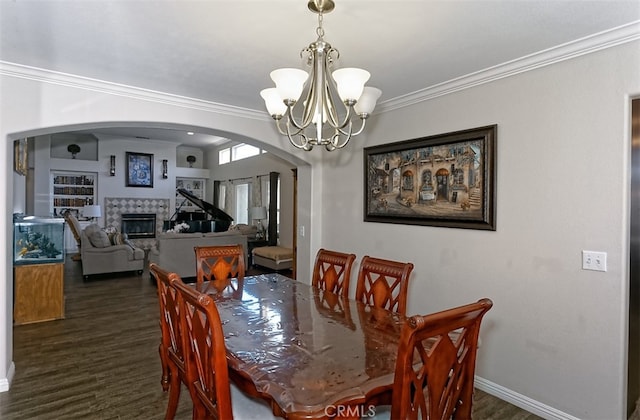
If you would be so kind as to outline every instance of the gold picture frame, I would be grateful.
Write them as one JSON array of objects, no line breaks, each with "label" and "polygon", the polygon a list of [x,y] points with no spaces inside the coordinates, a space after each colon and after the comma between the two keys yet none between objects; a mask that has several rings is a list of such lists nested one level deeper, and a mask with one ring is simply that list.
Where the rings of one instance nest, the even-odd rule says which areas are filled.
[{"label": "gold picture frame", "polygon": [[27,138],[22,139],[14,140],[14,171],[19,174],[23,176],[27,175],[28,168],[27,161]]}]

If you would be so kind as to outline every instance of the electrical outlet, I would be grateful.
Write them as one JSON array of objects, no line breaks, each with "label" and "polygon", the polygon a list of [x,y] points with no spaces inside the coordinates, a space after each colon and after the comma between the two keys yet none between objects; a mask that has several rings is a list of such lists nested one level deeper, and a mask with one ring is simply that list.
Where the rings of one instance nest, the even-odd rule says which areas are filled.
[{"label": "electrical outlet", "polygon": [[606,272],[607,270],[606,260],[607,258],[607,252],[602,252],[590,251],[582,250],[582,269],[587,270],[601,271]]}]

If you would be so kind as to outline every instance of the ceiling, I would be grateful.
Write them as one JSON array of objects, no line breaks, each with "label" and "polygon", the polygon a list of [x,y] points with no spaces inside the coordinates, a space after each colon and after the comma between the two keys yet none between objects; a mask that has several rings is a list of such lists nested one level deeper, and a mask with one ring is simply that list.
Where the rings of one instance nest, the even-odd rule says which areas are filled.
[{"label": "ceiling", "polygon": [[[0,61],[14,63],[253,110],[265,110],[258,91],[272,85],[268,72],[279,67],[302,67],[299,51],[316,39],[317,15],[307,10],[307,0],[168,0],[68,1],[0,0]],[[324,16],[325,39],[341,52],[337,67],[360,67],[371,71],[370,85],[382,89],[382,104],[446,82],[640,20],[640,1],[489,0],[485,1],[432,0],[394,1],[372,0],[336,0],[335,10]],[[136,136],[155,138],[165,133],[160,129],[146,130],[127,128],[126,132]],[[200,146],[216,139],[203,135],[185,136],[178,141]],[[184,133],[169,133],[171,139]]]}]

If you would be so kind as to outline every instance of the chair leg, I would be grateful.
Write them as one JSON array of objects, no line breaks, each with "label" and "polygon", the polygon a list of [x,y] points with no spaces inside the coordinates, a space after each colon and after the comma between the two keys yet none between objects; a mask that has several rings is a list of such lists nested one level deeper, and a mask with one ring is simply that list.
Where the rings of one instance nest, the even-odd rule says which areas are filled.
[{"label": "chair leg", "polygon": [[473,385],[473,381],[466,381],[461,392],[459,399],[462,403],[457,408],[453,415],[453,419],[471,419],[472,410],[473,394],[474,390]]},{"label": "chair leg", "polygon": [[[192,416],[193,420],[200,420],[211,417],[211,416],[207,411],[205,407],[202,403],[197,397],[193,398],[192,396],[193,404],[193,409]],[[220,420],[224,420],[226,419],[222,419]]]},{"label": "chair leg", "polygon": [[169,399],[165,416],[165,420],[173,420],[177,411],[180,396],[181,386],[181,380],[179,376],[178,369],[172,365],[170,368],[169,377]]},{"label": "chair leg", "polygon": [[162,368],[161,387],[162,385],[163,392],[167,392],[169,389],[169,376],[170,374],[166,354],[163,350],[163,346],[161,343],[159,346],[159,351]]}]

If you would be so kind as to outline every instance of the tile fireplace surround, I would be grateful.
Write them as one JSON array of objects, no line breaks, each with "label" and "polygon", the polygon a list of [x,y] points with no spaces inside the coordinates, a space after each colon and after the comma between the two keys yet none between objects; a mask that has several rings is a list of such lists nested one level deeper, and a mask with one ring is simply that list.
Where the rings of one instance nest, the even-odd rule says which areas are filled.
[{"label": "tile fireplace surround", "polygon": [[[169,210],[170,200],[162,198],[128,198],[106,197],[104,205],[105,213],[105,227],[112,227],[120,231],[121,229],[121,214],[136,213],[156,213],[156,236],[162,232],[163,222],[170,217]],[[148,249],[155,245],[156,238],[146,238],[144,239],[131,239],[137,246]]]}]

